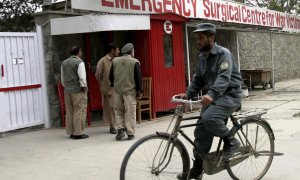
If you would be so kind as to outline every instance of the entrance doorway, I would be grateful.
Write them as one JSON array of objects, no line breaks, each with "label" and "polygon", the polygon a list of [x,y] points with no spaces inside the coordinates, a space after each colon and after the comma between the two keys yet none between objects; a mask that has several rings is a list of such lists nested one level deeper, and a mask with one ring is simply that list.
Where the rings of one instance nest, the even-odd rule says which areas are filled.
[{"label": "entrance doorway", "polygon": [[135,31],[117,31],[111,32],[106,31],[102,32],[97,32],[93,33],[85,34],[86,58],[87,68],[87,75],[89,91],[89,105],[92,111],[102,110],[102,101],[100,88],[95,76],[96,69],[98,61],[104,56],[106,55],[106,50],[109,44],[110,43],[114,43],[121,49],[126,43],[130,42],[135,44]]}]

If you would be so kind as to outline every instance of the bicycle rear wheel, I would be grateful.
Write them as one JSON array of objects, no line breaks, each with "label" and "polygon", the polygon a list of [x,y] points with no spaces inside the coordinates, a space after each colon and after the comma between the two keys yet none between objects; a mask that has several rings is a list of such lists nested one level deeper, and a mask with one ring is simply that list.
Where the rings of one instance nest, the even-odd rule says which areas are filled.
[{"label": "bicycle rear wheel", "polygon": [[124,158],[121,166],[120,177],[121,180],[137,180],[158,179],[162,180],[167,179],[176,179],[177,173],[188,173],[190,165],[188,152],[182,143],[177,138],[175,142],[171,139],[169,140],[170,135],[165,133],[161,134],[153,134],[145,137],[136,142],[129,150],[126,154]]},{"label": "bicycle rear wheel", "polygon": [[241,142],[241,146],[239,149],[228,162],[224,163],[229,174],[233,179],[248,180],[252,180],[261,179],[266,173],[271,165],[273,159],[274,151],[274,140],[272,131],[269,126],[265,123],[254,119],[250,119],[242,122],[240,127],[236,127],[232,130],[232,134]]}]

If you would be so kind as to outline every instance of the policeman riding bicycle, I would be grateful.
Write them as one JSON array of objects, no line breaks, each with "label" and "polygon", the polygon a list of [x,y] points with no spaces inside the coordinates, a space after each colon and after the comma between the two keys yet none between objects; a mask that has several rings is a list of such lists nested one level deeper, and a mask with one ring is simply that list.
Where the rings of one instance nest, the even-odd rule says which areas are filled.
[{"label": "policeman riding bicycle", "polygon": [[[194,150],[194,162],[193,166],[190,170],[189,179],[195,179],[203,177],[203,171],[202,167],[204,155],[210,152],[214,136],[222,138],[224,142],[223,160],[229,159],[240,146],[240,142],[235,138],[230,136],[229,130],[226,126],[224,120],[226,119],[241,106],[241,92],[242,78],[237,66],[233,59],[231,52],[227,49],[221,46],[216,43],[216,26],[210,23],[202,23],[196,26],[198,27],[193,31],[196,35],[196,41],[200,52],[198,64],[196,73],[190,85],[187,89],[185,94],[181,94],[179,98],[192,99],[194,95],[198,94],[203,87],[207,86],[207,93],[201,97],[202,108],[201,113],[202,118],[197,121],[197,126],[194,131],[195,141],[194,139],[195,146],[205,153],[201,155]],[[187,179],[186,174],[178,174],[177,179]]]}]

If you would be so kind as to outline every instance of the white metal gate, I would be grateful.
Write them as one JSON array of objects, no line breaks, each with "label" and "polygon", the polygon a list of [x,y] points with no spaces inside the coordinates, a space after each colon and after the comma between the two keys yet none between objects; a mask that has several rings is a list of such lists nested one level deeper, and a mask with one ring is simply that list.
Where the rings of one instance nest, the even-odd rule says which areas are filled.
[{"label": "white metal gate", "polygon": [[0,132],[3,132],[16,129],[38,125],[46,123],[48,114],[47,115],[46,104],[44,80],[44,72],[43,59],[41,54],[42,48],[40,48],[41,40],[38,40],[38,33],[0,33],[0,89]]}]

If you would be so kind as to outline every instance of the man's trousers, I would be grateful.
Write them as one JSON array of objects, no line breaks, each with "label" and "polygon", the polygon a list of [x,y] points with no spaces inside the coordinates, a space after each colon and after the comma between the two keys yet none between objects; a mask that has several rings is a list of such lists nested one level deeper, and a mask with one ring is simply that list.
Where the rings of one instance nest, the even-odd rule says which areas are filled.
[{"label": "man's trousers", "polygon": [[102,95],[102,99],[103,113],[103,117],[104,121],[110,125],[115,125],[115,119],[114,104],[113,106],[114,102],[114,95]]},{"label": "man's trousers", "polygon": [[72,135],[81,135],[84,133],[82,133],[84,129],[86,120],[87,108],[87,93],[85,92],[79,92],[77,93],[64,93],[65,104],[66,110],[66,130],[67,134]]},{"label": "man's trousers", "polygon": [[116,119],[117,128],[119,129],[126,128],[127,135],[133,135],[135,134],[136,118],[136,104],[137,104],[135,95],[121,95],[115,92],[114,97],[114,107]]}]

